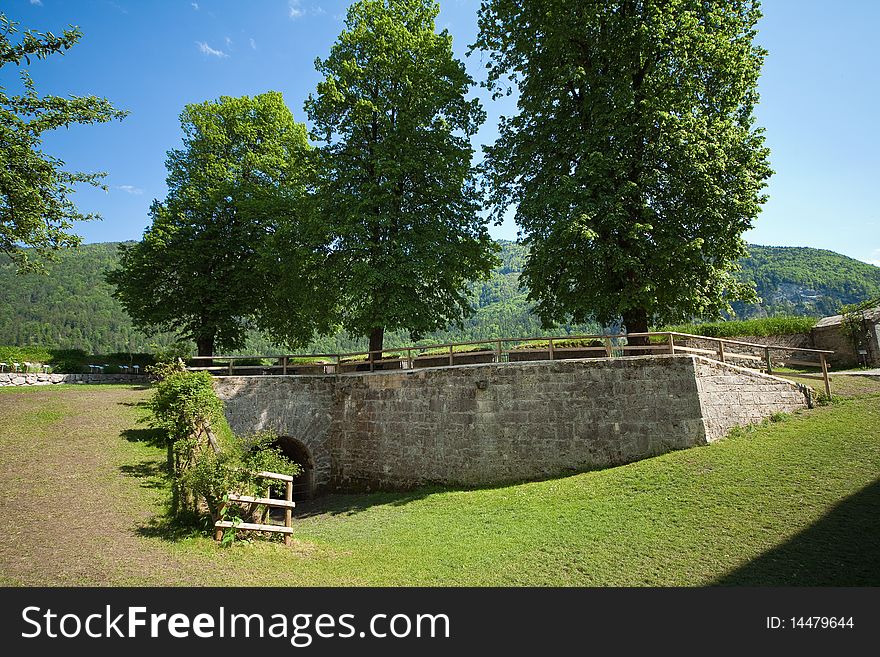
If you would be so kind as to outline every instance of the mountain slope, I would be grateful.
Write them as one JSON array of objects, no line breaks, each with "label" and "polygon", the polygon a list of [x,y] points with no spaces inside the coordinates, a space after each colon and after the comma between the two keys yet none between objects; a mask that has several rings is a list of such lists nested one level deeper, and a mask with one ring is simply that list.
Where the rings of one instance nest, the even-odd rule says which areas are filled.
[{"label": "mountain slope", "polygon": [[880,268],[848,257],[832,251],[802,247],[781,247],[750,245],[749,256],[742,261],[741,279],[754,281],[762,301],[758,306],[736,308],[737,314],[750,317],[780,314],[825,316],[835,314],[841,306],[858,302],[880,295]]},{"label": "mountain slope", "polygon": [[[151,345],[167,346],[172,340],[171,335],[148,337],[133,328],[127,315],[111,295],[112,288],[103,280],[104,273],[118,262],[118,243],[98,243],[61,253],[58,262],[48,264],[49,276],[17,276],[8,261],[0,258],[0,344],[13,345],[36,344],[55,347],[80,348],[93,353],[152,351]],[[755,281],[762,303],[735,308],[741,318],[781,314],[821,316],[835,313],[841,305],[880,295],[880,268],[828,251],[809,248],[750,246],[750,256],[742,261],[741,278]],[[543,334],[538,320],[529,313],[526,293],[517,287],[526,252],[522,245],[501,241],[501,263],[488,281],[474,285],[473,293],[475,312],[462,326],[428,336],[428,341],[478,340],[501,336],[529,336]],[[313,346],[316,351],[364,349],[363,341],[343,334],[318,340]],[[255,332],[250,338],[248,350],[265,354],[278,350]],[[552,333],[591,332],[598,326],[559,326]],[[406,334],[389,334],[386,341],[389,347],[411,342]]]}]

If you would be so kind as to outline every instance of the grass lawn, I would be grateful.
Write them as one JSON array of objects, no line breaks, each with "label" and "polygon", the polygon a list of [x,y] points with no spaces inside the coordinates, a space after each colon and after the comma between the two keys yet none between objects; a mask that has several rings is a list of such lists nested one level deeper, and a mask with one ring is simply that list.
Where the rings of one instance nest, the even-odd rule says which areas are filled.
[{"label": "grass lawn", "polygon": [[293,547],[265,538],[221,548],[205,535],[177,530],[163,521],[163,502],[167,493],[163,450],[150,444],[151,433],[136,423],[147,390],[128,386],[61,386],[0,391],[0,513],[4,523],[0,538],[0,585],[724,585],[880,585],[880,382],[862,377],[835,377],[836,402],[731,436],[713,445],[669,454],[625,466],[539,482],[477,490],[422,489],[408,493],[328,496],[297,509]]}]

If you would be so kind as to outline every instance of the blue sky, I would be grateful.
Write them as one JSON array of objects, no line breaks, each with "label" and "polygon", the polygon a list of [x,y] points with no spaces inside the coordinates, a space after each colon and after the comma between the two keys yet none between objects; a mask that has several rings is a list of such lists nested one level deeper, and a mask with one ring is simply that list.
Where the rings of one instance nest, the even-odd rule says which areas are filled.
[{"label": "blue sky", "polygon": [[[281,91],[297,120],[305,120],[302,104],[319,79],[313,64],[316,57],[324,57],[343,26],[346,0],[201,0],[197,2],[170,0],[5,0],[2,11],[25,28],[58,32],[70,23],[81,27],[85,38],[65,55],[34,63],[30,70],[41,93],[105,96],[132,114],[121,123],[61,130],[47,137],[44,150],[64,160],[70,169],[108,172],[109,193],[85,188],[76,195],[80,210],[100,212],[105,219],[76,227],[88,242],[139,239],[148,222],[147,210],[153,198],[165,197],[165,152],[180,143],[179,114],[185,104],[228,95],[251,95],[271,90]],[[770,200],[746,238],[753,243],[827,248],[880,266],[880,207],[877,202],[880,174],[880,131],[876,128],[880,98],[880,56],[876,55],[880,3],[873,0],[764,0],[759,42],[770,51],[760,83],[759,124],[765,126],[774,171],[768,190]],[[438,26],[450,29],[460,58],[475,37],[478,0],[442,0]],[[510,99],[493,102],[483,94],[488,120],[474,141],[489,144],[496,135],[497,117],[515,111]],[[465,60],[474,78],[483,75],[479,52]],[[495,237],[516,238],[514,223],[491,229]],[[15,89],[16,70],[5,66],[0,84]]]}]

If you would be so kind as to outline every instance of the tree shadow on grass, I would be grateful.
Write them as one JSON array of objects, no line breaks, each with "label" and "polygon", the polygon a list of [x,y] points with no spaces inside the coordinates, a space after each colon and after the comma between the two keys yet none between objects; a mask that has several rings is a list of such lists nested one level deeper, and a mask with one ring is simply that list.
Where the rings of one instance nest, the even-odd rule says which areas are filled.
[{"label": "tree shadow on grass", "polygon": [[144,443],[150,446],[164,448],[167,444],[167,434],[163,429],[147,428],[140,429],[127,429],[121,432],[121,436],[130,442]]},{"label": "tree shadow on grass", "polygon": [[147,524],[139,526],[135,531],[140,536],[148,538],[157,538],[170,542],[177,542],[196,537],[205,537],[211,529],[209,519],[201,517],[195,517],[184,519],[176,519],[166,515],[152,517]]},{"label": "tree shadow on grass", "polygon": [[126,476],[141,479],[139,486],[142,488],[157,489],[166,489],[168,485],[167,469],[164,463],[153,460],[144,460],[136,464],[127,464],[119,467],[119,471]]},{"label": "tree shadow on grass", "polygon": [[383,492],[348,494],[337,493],[327,494],[308,500],[298,501],[294,513],[295,518],[305,518],[323,515],[353,515],[367,510],[371,507],[384,505],[401,506],[427,497],[432,494],[452,490],[448,488],[434,487],[430,488],[422,488],[405,492]]},{"label": "tree shadow on grass", "polygon": [[593,468],[577,469],[551,475],[523,480],[518,479],[482,485],[461,485],[457,486],[436,484],[423,486],[403,491],[383,490],[372,492],[326,493],[309,500],[297,501],[294,513],[294,518],[305,518],[322,515],[353,515],[367,510],[371,507],[384,505],[393,506],[400,506],[429,497],[432,494],[494,490],[552,480],[563,480],[593,471],[600,471],[612,466],[597,466]]},{"label": "tree shadow on grass", "polygon": [[815,523],[787,541],[715,581],[715,585],[785,586],[880,586],[880,478],[841,502]]}]

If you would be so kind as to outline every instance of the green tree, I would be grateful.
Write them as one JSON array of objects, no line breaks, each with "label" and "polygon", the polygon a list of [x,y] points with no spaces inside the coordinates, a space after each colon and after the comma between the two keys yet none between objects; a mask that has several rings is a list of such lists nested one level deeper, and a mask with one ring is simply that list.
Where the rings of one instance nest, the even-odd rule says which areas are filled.
[{"label": "green tree", "polygon": [[[105,188],[100,182],[105,174],[64,171],[64,162],[41,151],[42,135],[63,125],[100,123],[123,118],[127,113],[113,108],[109,101],[93,96],[79,97],[39,96],[27,69],[20,68],[20,77],[24,90],[22,95],[8,95],[5,87],[0,85],[0,251],[11,258],[20,272],[43,270],[38,261],[31,260],[29,255],[51,257],[53,251],[81,243],[81,238],[70,231],[74,222],[95,219],[98,215],[79,212],[70,197],[76,184],[82,183]],[[18,42],[11,40],[18,31],[18,25],[0,12],[0,67],[30,65],[32,58],[43,59],[71,48],[83,36],[77,28],[66,29],[60,36],[26,30]],[[21,247],[32,247],[30,254]]]},{"label": "green tree", "polygon": [[478,101],[465,98],[473,82],[453,53],[450,33],[434,31],[439,7],[432,0],[361,0],[349,8],[344,29],[325,60],[317,60],[316,68],[325,77],[306,104],[315,139],[320,141],[317,205],[329,231],[326,266],[336,280],[342,327],[354,335],[369,335],[369,349],[382,350],[385,331],[406,330],[414,338],[460,320],[471,312],[467,282],[489,276],[495,248],[480,214],[469,139],[486,117]]},{"label": "green tree", "polygon": [[305,125],[295,122],[280,93],[272,92],[252,97],[226,98],[186,106],[180,118],[184,133],[183,148],[168,152],[168,195],[164,202],[155,201],[151,208],[152,223],[139,243],[122,246],[120,267],[107,276],[116,287],[115,294],[138,328],[147,331],[175,331],[182,337],[196,341],[199,355],[211,357],[216,349],[234,350],[243,347],[246,333],[260,307],[262,291],[272,283],[264,278],[263,259],[268,238],[281,223],[294,216],[305,189],[309,156]]},{"label": "green tree", "polygon": [[564,0],[485,0],[479,12],[480,34],[474,47],[490,51],[488,86],[497,93],[518,89],[517,116],[501,120],[499,140],[486,150],[486,168],[495,214],[499,217],[512,205],[530,251],[522,279],[543,322],[596,319],[605,324],[621,319],[630,332],[645,332],[651,323],[670,323],[695,316],[716,316],[728,310],[731,299],[752,297],[751,288],[732,277],[736,261],[747,253],[741,234],[751,227],[766,197],[761,193],[771,172],[761,130],[754,126],[753,109],[758,99],[756,87],[765,51],[753,43],[759,3],[743,0],[725,2],[634,0],[568,2]]}]

